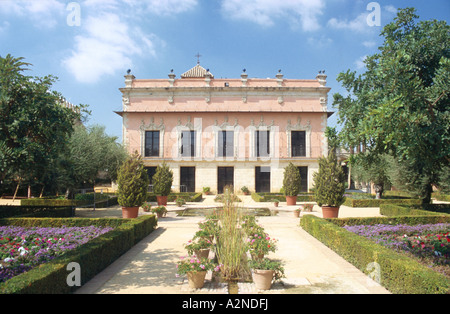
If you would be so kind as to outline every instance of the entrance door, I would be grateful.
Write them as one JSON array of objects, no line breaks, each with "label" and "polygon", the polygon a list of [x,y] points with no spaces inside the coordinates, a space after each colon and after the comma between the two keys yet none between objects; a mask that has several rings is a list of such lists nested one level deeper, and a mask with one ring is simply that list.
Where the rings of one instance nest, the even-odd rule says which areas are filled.
[{"label": "entrance door", "polygon": [[180,167],[180,191],[183,192],[195,192],[195,167]]},{"label": "entrance door", "polygon": [[270,192],[270,167],[255,167],[255,191],[258,192]]},{"label": "entrance door", "polygon": [[234,184],[234,167],[218,167],[218,192],[219,194],[223,194],[224,188],[226,186],[233,186]]}]

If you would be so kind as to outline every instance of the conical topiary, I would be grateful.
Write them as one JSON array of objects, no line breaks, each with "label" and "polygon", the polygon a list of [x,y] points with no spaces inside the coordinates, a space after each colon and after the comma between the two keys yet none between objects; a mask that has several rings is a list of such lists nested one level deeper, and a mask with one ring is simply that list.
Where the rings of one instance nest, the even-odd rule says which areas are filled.
[{"label": "conical topiary", "polygon": [[156,195],[161,196],[167,196],[170,194],[173,181],[173,173],[165,162],[161,165],[158,165],[156,172],[153,177],[153,191]]},{"label": "conical topiary", "polygon": [[298,167],[296,167],[291,161],[286,168],[284,170],[283,188],[285,196],[297,196],[300,190],[301,180],[301,178]]},{"label": "conical topiary", "polygon": [[313,174],[315,199],[319,206],[323,206],[340,207],[344,201],[345,185],[345,175],[340,165],[338,164],[336,156],[334,153],[330,153],[327,157],[320,158],[319,163],[319,171]]},{"label": "conical topiary", "polygon": [[123,207],[139,207],[146,201],[149,182],[148,174],[144,167],[142,159],[137,152],[122,164],[118,172],[118,177],[117,181],[118,185],[118,203]]}]

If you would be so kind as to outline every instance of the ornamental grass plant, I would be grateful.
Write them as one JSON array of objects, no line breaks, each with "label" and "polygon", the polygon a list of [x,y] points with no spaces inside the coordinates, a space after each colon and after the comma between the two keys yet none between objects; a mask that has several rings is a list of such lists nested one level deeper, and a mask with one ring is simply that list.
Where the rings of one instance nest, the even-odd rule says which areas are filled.
[{"label": "ornamental grass plant", "polygon": [[240,209],[233,203],[233,195],[230,188],[225,188],[223,197],[224,203],[223,209],[218,212],[220,228],[217,239],[216,246],[216,251],[218,262],[223,265],[221,271],[223,279],[228,280],[244,280],[250,278],[251,274],[247,264],[247,258],[246,254],[247,248],[245,241],[245,233],[239,224],[242,215]]}]

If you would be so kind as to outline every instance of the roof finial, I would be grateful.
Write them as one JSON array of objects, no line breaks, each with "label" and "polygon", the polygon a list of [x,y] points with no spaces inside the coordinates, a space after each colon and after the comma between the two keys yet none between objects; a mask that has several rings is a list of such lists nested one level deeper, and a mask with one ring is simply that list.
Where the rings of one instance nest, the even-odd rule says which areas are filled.
[{"label": "roof finial", "polygon": [[200,64],[200,59],[201,55],[198,53],[194,56],[197,57],[197,64]]}]

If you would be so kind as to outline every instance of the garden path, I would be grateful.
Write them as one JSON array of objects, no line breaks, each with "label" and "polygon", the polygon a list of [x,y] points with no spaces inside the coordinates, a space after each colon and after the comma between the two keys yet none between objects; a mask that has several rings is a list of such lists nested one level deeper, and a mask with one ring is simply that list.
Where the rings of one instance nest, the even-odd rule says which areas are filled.
[{"label": "garden path", "polygon": [[[76,291],[80,294],[168,294],[223,294],[228,293],[227,285],[208,279],[203,289],[194,290],[189,289],[186,278],[176,278],[176,263],[180,257],[186,255],[183,245],[197,231],[198,223],[204,217],[177,217],[175,205],[169,204],[167,217],[159,219],[158,228],[102,272]],[[369,294],[373,293],[380,294],[389,292],[299,227],[299,219],[294,217],[292,210],[298,206],[281,206],[276,216],[258,217],[258,222],[263,225],[267,233],[278,240],[278,249],[268,257],[280,259],[284,262],[286,277],[282,282],[274,284],[270,291],[257,291],[252,283],[238,283],[238,293],[251,294],[255,293],[278,294],[286,293],[309,294],[333,294],[346,293]],[[121,217],[120,206],[103,209],[77,209],[77,216],[90,217]],[[379,208],[351,208],[343,206],[340,212],[340,217],[359,216],[379,216]],[[255,206],[250,197],[243,196],[241,206]],[[308,214],[321,216],[320,207],[314,206],[313,212]],[[207,197],[202,205],[215,205],[214,200]],[[267,202],[266,206],[274,206]]]}]

